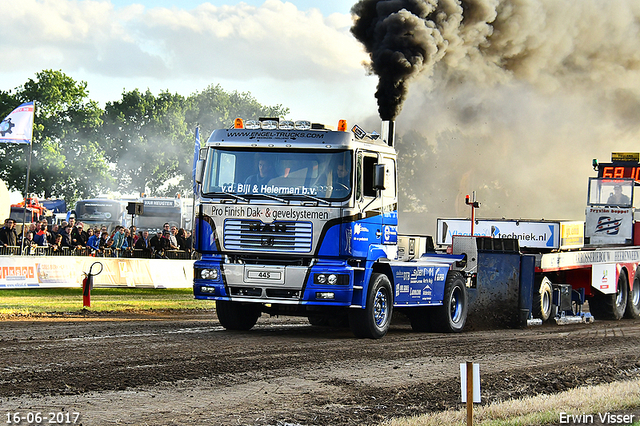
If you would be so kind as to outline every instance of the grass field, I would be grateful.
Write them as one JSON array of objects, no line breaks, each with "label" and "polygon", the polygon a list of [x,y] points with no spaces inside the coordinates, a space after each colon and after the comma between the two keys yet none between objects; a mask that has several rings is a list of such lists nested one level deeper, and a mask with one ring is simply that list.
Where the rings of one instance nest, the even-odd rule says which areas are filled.
[{"label": "grass field", "polygon": [[[640,426],[640,379],[578,388],[553,395],[541,395],[501,402],[475,408],[473,416],[473,424],[477,426],[539,426],[569,424],[573,425],[608,424]],[[383,426],[466,426],[466,409],[462,410],[451,410],[408,418],[399,418],[383,423]]]},{"label": "grass field", "polygon": [[[135,311],[185,309],[213,309],[214,303],[210,301],[194,300],[192,289],[113,288],[94,288],[91,292],[91,305],[88,309],[92,311]],[[83,310],[82,288],[55,288],[53,289],[20,289],[0,290],[0,315],[4,316],[49,313],[69,313]]]}]

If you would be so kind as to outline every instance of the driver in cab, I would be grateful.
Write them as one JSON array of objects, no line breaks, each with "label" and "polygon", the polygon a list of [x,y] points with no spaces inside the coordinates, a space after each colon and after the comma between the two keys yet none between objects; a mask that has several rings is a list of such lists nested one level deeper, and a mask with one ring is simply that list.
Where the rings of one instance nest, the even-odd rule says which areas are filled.
[{"label": "driver in cab", "polygon": [[250,176],[246,179],[245,184],[254,185],[258,185],[267,184],[271,179],[275,177],[275,168],[273,162],[268,159],[269,158],[261,157],[258,160],[258,173]]}]

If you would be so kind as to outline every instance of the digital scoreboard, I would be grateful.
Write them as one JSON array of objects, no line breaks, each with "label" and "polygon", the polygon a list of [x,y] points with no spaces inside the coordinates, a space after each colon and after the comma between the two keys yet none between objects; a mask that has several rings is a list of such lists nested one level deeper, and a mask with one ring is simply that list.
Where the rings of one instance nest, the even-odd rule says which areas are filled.
[{"label": "digital scoreboard", "polygon": [[624,178],[633,178],[637,183],[640,183],[640,153],[612,153],[612,159],[611,163],[598,163],[598,177],[603,178],[611,178],[615,179]]}]

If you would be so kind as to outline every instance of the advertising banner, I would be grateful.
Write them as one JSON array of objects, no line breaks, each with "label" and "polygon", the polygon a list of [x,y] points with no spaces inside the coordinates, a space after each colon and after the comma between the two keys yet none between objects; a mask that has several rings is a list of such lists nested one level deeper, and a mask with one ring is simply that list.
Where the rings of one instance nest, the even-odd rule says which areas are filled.
[{"label": "advertising banner", "polygon": [[[495,238],[513,238],[518,240],[520,247],[556,249],[560,247],[560,222],[512,220],[476,220],[474,227],[474,235]],[[442,245],[450,245],[452,241],[452,236],[464,235],[471,236],[471,222],[467,219],[438,219],[437,224],[437,244]]]},{"label": "advertising banner", "polygon": [[193,260],[99,258],[88,257],[3,256],[0,259],[0,289],[39,287],[81,287],[84,276],[94,262],[100,262],[103,266],[102,272],[93,278],[95,287],[142,287],[165,288],[190,288],[193,284]]}]

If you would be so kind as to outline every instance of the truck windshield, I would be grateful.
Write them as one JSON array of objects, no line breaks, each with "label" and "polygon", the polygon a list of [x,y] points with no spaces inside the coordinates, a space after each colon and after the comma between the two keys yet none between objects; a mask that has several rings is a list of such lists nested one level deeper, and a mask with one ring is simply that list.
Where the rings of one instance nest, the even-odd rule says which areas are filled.
[{"label": "truck windshield", "polygon": [[154,233],[162,230],[164,223],[169,223],[170,226],[183,227],[182,220],[182,211],[179,200],[175,199],[157,199],[143,198],[143,212],[135,218],[135,224],[139,230],[146,230]]},{"label": "truck windshield", "polygon": [[75,207],[77,219],[85,221],[91,220],[104,221],[119,221],[123,207],[119,202],[103,201],[78,201]]},{"label": "truck windshield", "polygon": [[204,178],[202,191],[204,195],[225,194],[236,196],[249,197],[254,194],[276,196],[280,198],[297,197],[314,197],[329,200],[339,200],[347,198],[351,192],[352,151],[345,150],[337,151],[301,150],[258,152],[254,150],[226,149],[211,149],[208,155],[206,173]]}]

